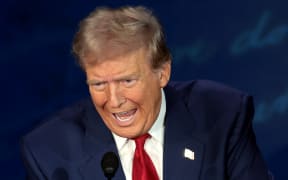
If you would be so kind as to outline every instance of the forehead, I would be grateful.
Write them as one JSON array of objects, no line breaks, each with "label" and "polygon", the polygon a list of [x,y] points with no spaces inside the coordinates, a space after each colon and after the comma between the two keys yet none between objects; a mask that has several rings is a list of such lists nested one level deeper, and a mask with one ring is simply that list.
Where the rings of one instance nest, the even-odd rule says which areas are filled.
[{"label": "forehead", "polygon": [[[152,67],[150,62],[151,62],[146,50],[142,48],[123,54],[106,59],[101,59],[100,61],[96,61],[92,64],[88,64],[85,69],[87,76],[105,77],[110,76],[132,74],[137,72],[150,71]],[[87,61],[93,61],[91,60],[87,59]],[[90,56],[91,59],[94,56]]]}]

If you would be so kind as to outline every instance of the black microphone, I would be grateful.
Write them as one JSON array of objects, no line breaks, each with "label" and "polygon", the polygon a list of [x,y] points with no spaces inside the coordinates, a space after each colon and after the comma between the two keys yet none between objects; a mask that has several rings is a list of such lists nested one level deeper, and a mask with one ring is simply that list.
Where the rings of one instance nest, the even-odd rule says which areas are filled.
[{"label": "black microphone", "polygon": [[106,176],[108,180],[111,180],[114,176],[118,168],[119,164],[118,158],[116,154],[113,152],[106,152],[103,156],[101,163],[101,166],[105,176]]}]

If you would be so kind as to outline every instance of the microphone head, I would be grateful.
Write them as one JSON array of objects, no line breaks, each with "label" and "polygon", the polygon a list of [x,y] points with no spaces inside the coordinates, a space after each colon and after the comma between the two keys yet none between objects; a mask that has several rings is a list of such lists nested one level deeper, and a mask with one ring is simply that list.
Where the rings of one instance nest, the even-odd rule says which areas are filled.
[{"label": "microphone head", "polygon": [[102,158],[101,165],[103,171],[105,176],[108,178],[112,178],[115,174],[118,168],[119,164],[119,163],[117,155],[113,152],[106,152],[103,156]]}]

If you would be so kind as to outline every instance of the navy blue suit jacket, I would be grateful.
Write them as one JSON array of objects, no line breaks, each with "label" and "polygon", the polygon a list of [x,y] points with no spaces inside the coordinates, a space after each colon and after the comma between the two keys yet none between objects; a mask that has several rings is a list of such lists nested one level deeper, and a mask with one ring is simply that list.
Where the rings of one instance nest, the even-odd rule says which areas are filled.
[{"label": "navy blue suit jacket", "polygon": [[[268,180],[268,171],[257,146],[252,126],[253,108],[252,98],[237,90],[209,81],[192,81],[184,83],[171,83],[164,88],[167,104],[167,110],[165,120],[165,125],[163,174],[165,180],[187,179],[192,180],[222,180],[226,179],[237,180]],[[108,151],[113,151],[118,154],[116,146],[111,133],[105,126],[90,100],[85,100],[60,112],[28,134],[21,140],[23,158],[27,171],[28,179],[53,179],[86,180],[105,179],[100,164],[103,154]],[[184,158],[184,148],[191,149],[195,154],[195,160]],[[124,180],[125,178],[121,165],[113,179]]]}]

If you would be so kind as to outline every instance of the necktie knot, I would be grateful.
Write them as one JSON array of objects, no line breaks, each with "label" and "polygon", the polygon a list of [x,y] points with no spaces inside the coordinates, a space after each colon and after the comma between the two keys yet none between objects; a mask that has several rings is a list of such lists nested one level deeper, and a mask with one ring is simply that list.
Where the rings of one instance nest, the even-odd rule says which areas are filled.
[{"label": "necktie knot", "polygon": [[150,137],[151,136],[147,133],[145,134],[144,134],[134,139],[135,140],[136,148],[140,148],[143,149],[144,147],[144,146],[146,139]]}]

